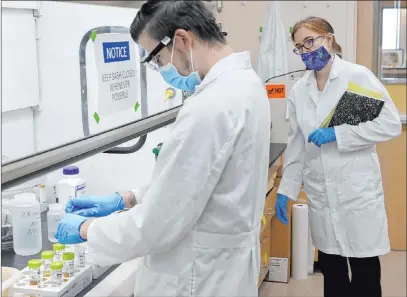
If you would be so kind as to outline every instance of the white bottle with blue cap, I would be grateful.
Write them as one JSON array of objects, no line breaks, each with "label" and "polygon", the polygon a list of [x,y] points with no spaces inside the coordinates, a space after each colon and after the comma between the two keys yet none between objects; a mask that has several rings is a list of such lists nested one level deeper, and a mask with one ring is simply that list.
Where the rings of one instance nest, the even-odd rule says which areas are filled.
[{"label": "white bottle with blue cap", "polygon": [[84,196],[86,191],[86,184],[84,180],[79,177],[79,168],[75,166],[70,166],[63,168],[63,178],[57,183],[56,188],[56,193],[57,201],[65,208],[66,204],[68,200],[77,197]]}]

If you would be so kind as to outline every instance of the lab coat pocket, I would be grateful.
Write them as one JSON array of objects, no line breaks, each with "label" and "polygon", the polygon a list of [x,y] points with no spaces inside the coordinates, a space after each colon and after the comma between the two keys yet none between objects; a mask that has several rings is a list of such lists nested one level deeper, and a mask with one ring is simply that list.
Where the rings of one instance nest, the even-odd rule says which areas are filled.
[{"label": "lab coat pocket", "polygon": [[383,203],[377,203],[376,205],[362,210],[356,210],[348,212],[347,229],[349,245],[355,256],[359,256],[366,257],[378,255],[389,247],[388,230],[387,220],[385,208]]},{"label": "lab coat pocket", "polygon": [[178,281],[178,277],[176,276],[169,275],[155,272],[140,263],[136,273],[136,279],[135,284],[134,297],[144,296],[149,297],[155,297],[159,296],[162,297],[166,296],[171,297],[175,297],[177,294]]},{"label": "lab coat pocket", "polygon": [[311,231],[312,245],[321,248],[323,247],[323,242],[325,242],[328,240],[328,236],[325,223],[326,223],[326,221],[323,216],[323,212],[314,210],[309,210],[310,225]]}]

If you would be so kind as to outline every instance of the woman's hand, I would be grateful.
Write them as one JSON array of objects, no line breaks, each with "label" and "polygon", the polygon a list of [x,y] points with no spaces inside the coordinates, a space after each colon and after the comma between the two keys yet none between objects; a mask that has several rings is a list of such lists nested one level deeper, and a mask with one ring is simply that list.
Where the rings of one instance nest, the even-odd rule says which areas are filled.
[{"label": "woman's hand", "polygon": [[277,199],[275,207],[277,217],[284,225],[288,225],[287,207],[288,197],[284,195],[280,194],[277,194]]},{"label": "woman's hand", "polygon": [[313,142],[316,146],[321,147],[322,144],[330,143],[331,142],[336,141],[336,136],[334,127],[331,127],[327,128],[320,128],[315,130],[309,135],[308,139],[308,143],[309,143]]}]

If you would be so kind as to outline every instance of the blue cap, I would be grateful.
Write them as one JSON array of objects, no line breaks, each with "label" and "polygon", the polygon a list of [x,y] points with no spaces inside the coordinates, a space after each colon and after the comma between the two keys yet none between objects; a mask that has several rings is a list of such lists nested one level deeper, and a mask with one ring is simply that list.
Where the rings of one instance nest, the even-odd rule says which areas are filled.
[{"label": "blue cap", "polygon": [[63,174],[66,175],[75,175],[79,174],[79,168],[75,166],[70,166],[63,168]]}]

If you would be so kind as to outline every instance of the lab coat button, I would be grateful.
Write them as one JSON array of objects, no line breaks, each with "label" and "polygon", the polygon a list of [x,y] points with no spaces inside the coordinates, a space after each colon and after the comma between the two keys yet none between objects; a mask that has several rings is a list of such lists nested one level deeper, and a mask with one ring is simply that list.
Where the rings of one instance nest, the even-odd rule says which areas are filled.
[{"label": "lab coat button", "polygon": [[331,213],[332,215],[335,214],[336,211],[334,210],[335,209],[331,210]]}]

